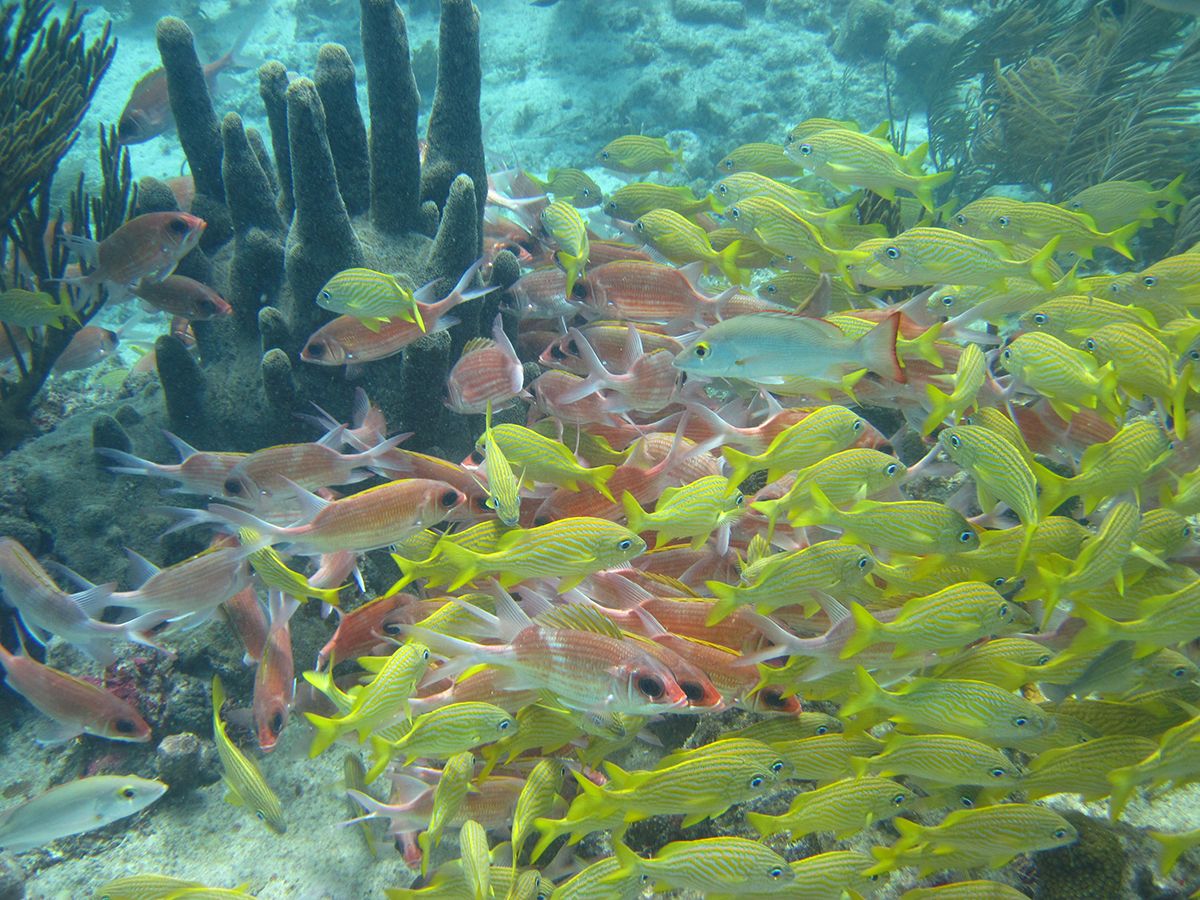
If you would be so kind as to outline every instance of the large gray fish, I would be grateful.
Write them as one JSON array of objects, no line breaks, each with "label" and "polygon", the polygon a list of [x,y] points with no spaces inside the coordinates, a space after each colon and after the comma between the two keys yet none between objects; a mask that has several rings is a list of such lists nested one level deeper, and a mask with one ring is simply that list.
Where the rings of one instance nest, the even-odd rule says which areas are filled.
[{"label": "large gray fish", "polygon": [[0,848],[16,853],[41,847],[57,839],[97,829],[141,811],[159,799],[169,787],[165,783],[129,775],[104,775],[83,778],[54,787],[44,793],[0,813]]},{"label": "large gray fish", "polygon": [[846,374],[863,369],[897,381],[904,381],[896,356],[899,316],[889,316],[860,338],[850,337],[834,324],[821,319],[774,313],[754,313],[726,319],[705,330],[694,343],[676,356],[674,365],[689,374],[710,377],[743,379],[763,384],[780,384],[789,379],[810,379],[821,382],[837,382]]}]

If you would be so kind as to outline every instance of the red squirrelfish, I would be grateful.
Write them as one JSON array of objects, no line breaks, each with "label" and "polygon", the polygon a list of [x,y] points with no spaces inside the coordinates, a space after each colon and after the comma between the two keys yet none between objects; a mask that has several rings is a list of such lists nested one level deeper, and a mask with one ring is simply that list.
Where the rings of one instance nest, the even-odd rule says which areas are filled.
[{"label": "red squirrelfish", "polygon": [[142,475],[166,478],[179,482],[176,491],[214,497],[225,497],[225,484],[231,471],[246,457],[246,453],[199,451],[172,433],[164,431],[164,436],[180,455],[180,463],[172,465],[155,463],[124,452],[107,448],[97,448],[97,453],[118,464],[109,467],[109,471],[117,474]]},{"label": "red squirrelfish", "polygon": [[[625,325],[607,322],[600,322],[578,328],[609,371],[626,372],[633,361],[644,353],[665,349],[675,355],[683,349],[682,343],[672,336],[651,330],[654,326],[636,327],[632,322]],[[580,354],[579,346],[574,337],[569,334],[555,337],[545,347],[538,359],[539,363],[548,368],[562,369],[585,377],[588,373],[588,366]]]},{"label": "red squirrelfish", "polygon": [[490,406],[493,411],[505,410],[522,392],[524,375],[521,361],[503,329],[502,317],[498,313],[493,324],[492,339],[476,338],[465,344],[461,357],[449,373],[447,406],[460,414],[481,414]]},{"label": "red squirrelfish", "polygon": [[413,595],[402,592],[378,597],[346,613],[339,612],[338,626],[333,635],[317,654],[317,669],[322,670],[330,664],[371,654],[378,648],[390,644],[402,634],[402,625],[414,624],[441,607],[442,603],[422,601]]},{"label": "red squirrelfish", "polygon": [[90,368],[109,356],[116,348],[119,342],[119,337],[116,332],[97,326],[87,325],[77,332],[54,363],[53,371],[57,374]]},{"label": "red squirrelfish", "polygon": [[546,267],[532,271],[524,275],[507,289],[508,301],[505,306],[505,310],[521,319],[554,319],[574,316],[584,305],[579,301],[584,295],[583,280],[574,284],[571,298],[566,297],[566,273],[556,267]]},{"label": "red squirrelfish", "polygon": [[196,246],[206,226],[206,221],[188,213],[173,211],[141,214],[126,222],[100,243],[74,235],[63,234],[62,241],[92,268],[88,275],[64,280],[70,283],[90,285],[106,283],[135,291],[139,282],[159,282],[171,275],[179,261]]},{"label": "red squirrelfish", "polygon": [[273,597],[270,628],[261,660],[256,673],[252,697],[252,713],[259,746],[265,753],[273,750],[282,731],[286,726],[294,702],[295,684],[292,644],[288,620],[296,607],[296,603],[286,604]]},{"label": "red squirrelfish", "polygon": [[229,303],[210,287],[189,277],[177,275],[171,275],[161,281],[140,281],[134,291],[135,295],[154,308],[191,321],[206,320],[232,314],[232,308]]},{"label": "red squirrelfish", "polygon": [[682,268],[638,260],[618,260],[594,268],[582,281],[586,289],[586,301],[589,307],[606,316],[640,322],[666,324],[670,323],[702,325],[721,308],[726,299],[736,293],[736,287],[717,297],[708,297],[696,289],[696,282],[701,273],[701,264],[695,263]]},{"label": "red squirrelfish", "polygon": [[212,616],[218,606],[249,586],[250,576],[246,561],[247,551],[241,547],[218,547],[203,552],[168,567],[160,568],[131,550],[127,550],[134,580],[141,583],[136,590],[115,592],[108,598],[106,605],[142,611],[170,610],[172,620],[187,616],[196,616],[189,625]]},{"label": "red squirrelfish", "polygon": [[224,615],[241,640],[246,650],[243,661],[247,663],[261,661],[267,638],[268,625],[267,618],[253,586],[248,586],[221,604]]},{"label": "red squirrelfish", "polygon": [[[135,85],[119,119],[118,136],[120,144],[129,145],[145,142],[169,130],[174,124],[174,117],[169,98],[166,74],[163,68],[158,67],[145,74]],[[216,93],[218,75],[225,70],[239,65],[235,57],[249,35],[248,29],[238,39],[228,53],[204,66],[204,75],[210,96]]]},{"label": "red squirrelfish", "polygon": [[190,516],[197,521],[211,521],[212,517],[256,530],[274,544],[289,544],[292,554],[317,555],[347,550],[362,552],[391,545],[418,531],[443,521],[449,513],[466,502],[466,495],[446,482],[423,479],[403,479],[394,481],[333,501],[325,501],[296,485],[295,490],[306,511],[305,517],[300,523],[285,527],[263,521],[244,511],[221,505],[210,506],[209,515]]},{"label": "red squirrelfish", "polygon": [[420,316],[425,325],[424,331],[415,323],[396,318],[373,331],[358,318],[345,315],[337,317],[317,330],[307,341],[301,353],[302,361],[325,366],[340,366],[379,360],[396,354],[430,333],[447,329],[458,321],[446,314],[457,305],[487,295],[498,288],[494,286],[467,291],[467,286],[478,270],[482,261],[478,260],[465,272],[449,295],[436,302],[429,302],[437,282],[428,283],[413,294],[420,307]]},{"label": "red squirrelfish", "polygon": [[151,738],[151,729],[133,706],[102,688],[39,663],[22,652],[13,654],[0,645],[0,663],[6,672],[6,683],[52,721],[39,730],[38,739],[42,744],[64,741],[84,733],[119,741],[146,742]]}]

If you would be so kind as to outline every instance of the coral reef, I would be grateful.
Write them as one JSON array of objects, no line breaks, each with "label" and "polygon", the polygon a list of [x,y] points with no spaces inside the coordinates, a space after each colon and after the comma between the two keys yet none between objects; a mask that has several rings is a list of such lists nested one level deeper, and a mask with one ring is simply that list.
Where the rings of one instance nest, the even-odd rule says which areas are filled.
[{"label": "coral reef", "polygon": [[[157,364],[172,429],[197,445],[245,449],[312,436],[294,415],[317,403],[338,415],[347,412],[352,392],[338,369],[301,364],[298,354],[311,333],[333,316],[314,304],[322,285],[340,270],[360,265],[398,274],[413,285],[435,281],[438,291],[447,291],[480,254],[486,183],[479,105],[480,77],[478,12],[469,1],[448,0],[442,4],[437,86],[429,122],[427,154],[420,159],[417,130],[419,98],[412,70],[404,15],[392,0],[362,0],[361,11],[370,129],[359,114],[354,61],[342,46],[328,43],[320,48],[313,78],[288,79],[284,66],[272,61],[259,68],[260,91],[267,113],[274,164],[264,166],[265,142],[232,113],[218,123],[187,26],[174,18],[159,22],[158,39],[176,116],[194,122],[180,138],[196,177],[200,216],[217,220],[216,235],[202,245],[212,271],[189,257],[180,268],[226,293],[235,313],[226,319],[195,323],[199,360],[171,335],[158,339]],[[493,315],[476,302],[455,312],[462,323],[449,334],[432,334],[399,356],[372,363],[362,371],[362,383],[396,429],[420,423],[420,439],[428,447],[466,438],[442,435],[442,400],[427,387],[443,381],[454,354]],[[168,197],[152,182],[145,187],[165,206]],[[445,427],[465,427],[452,416]]]}]

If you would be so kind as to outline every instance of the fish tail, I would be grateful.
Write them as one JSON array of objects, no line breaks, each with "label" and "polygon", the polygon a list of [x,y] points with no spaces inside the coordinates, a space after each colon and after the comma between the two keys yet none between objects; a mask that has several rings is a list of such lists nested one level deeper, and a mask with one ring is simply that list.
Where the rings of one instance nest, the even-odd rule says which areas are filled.
[{"label": "fish tail", "polygon": [[1029,554],[1038,524],[1036,520],[1032,520],[1024,524],[1024,536],[1016,558],[1014,575],[1018,575],[1023,570],[1028,559]]},{"label": "fish tail", "polygon": [[1048,241],[1044,247],[1027,260],[1030,276],[1041,286],[1048,289],[1053,287],[1055,283],[1050,267],[1053,256],[1061,240],[1061,236],[1057,235]]},{"label": "fish tail", "polygon": [[763,837],[769,837],[781,832],[780,821],[782,817],[778,816],[771,816],[766,814],[754,812],[748,812],[746,815],[746,821],[752,827]]},{"label": "fish tail", "polygon": [[1118,381],[1116,372],[1110,361],[1100,368],[1100,381],[1097,391],[1097,399],[1109,412],[1119,420],[1124,414],[1124,408],[1117,392]]},{"label": "fish tail", "polygon": [[1180,174],[1157,193],[1159,199],[1163,200],[1169,203],[1182,206],[1189,201],[1179,188],[1185,178],[1185,174]]},{"label": "fish tail", "polygon": [[612,503],[615,499],[606,484],[617,469],[613,464],[599,466],[588,470],[587,475],[583,480],[604,497]]},{"label": "fish tail", "polygon": [[900,835],[900,839],[893,845],[893,849],[899,851],[914,846],[920,842],[925,830],[921,825],[908,819],[898,818],[891,822]]},{"label": "fish tail", "polygon": [[1048,516],[1066,500],[1072,496],[1072,479],[1058,474],[1035,461],[1031,465],[1040,489],[1040,494],[1038,500],[1038,512],[1040,519]]},{"label": "fish tail", "polygon": [[724,619],[738,606],[737,593],[737,587],[723,582],[709,581],[705,584],[717,599],[706,621],[706,627],[712,627]]},{"label": "fish tail", "polygon": [[1071,646],[1071,652],[1085,653],[1092,649],[1104,646],[1113,640],[1114,633],[1120,631],[1120,623],[1082,603],[1076,603],[1073,610],[1073,615],[1083,620],[1086,628],[1078,634]]},{"label": "fish tail", "polygon": [[651,529],[646,522],[647,514],[635,498],[629,491],[624,491],[621,500],[625,512],[629,529],[640,534]]},{"label": "fish tail", "polygon": [[1193,842],[1188,841],[1183,835],[1172,834],[1155,831],[1150,831],[1149,835],[1161,845],[1161,851],[1159,865],[1159,870],[1164,877],[1170,874],[1182,854],[1192,846]]},{"label": "fish tail", "polygon": [[849,659],[874,644],[878,641],[879,622],[859,603],[851,603],[850,612],[855,624],[855,630],[840,653],[839,658],[843,660]]},{"label": "fish tail", "polygon": [[908,344],[906,348],[906,356],[913,355],[939,368],[944,368],[944,360],[937,348],[937,343],[940,337],[944,323],[938,322]]},{"label": "fish tail", "polygon": [[898,861],[900,854],[894,847],[880,846],[874,846],[869,850],[878,862],[861,873],[865,876],[872,877],[885,874],[898,867]]},{"label": "fish tail", "polygon": [[891,314],[857,340],[862,362],[869,370],[897,382],[906,383],[906,378],[899,361],[896,350],[900,319],[899,314]]},{"label": "fish tail", "polygon": [[882,697],[884,692],[880,686],[861,665],[855,668],[855,675],[857,688],[843,705],[839,713],[839,717],[844,719],[865,711],[876,705]]},{"label": "fish tail", "polygon": [[1135,235],[1141,226],[1141,220],[1137,220],[1106,234],[1105,246],[1129,259],[1133,259],[1133,255],[1126,242]]},{"label": "fish tail", "polygon": [[375,757],[371,767],[364,776],[365,783],[370,784],[386,769],[392,758],[394,750],[393,745],[383,738],[376,736],[371,736],[371,742]]},{"label": "fish tail", "polygon": [[1110,798],[1109,819],[1114,822],[1119,819],[1137,784],[1137,778],[1134,766],[1128,766],[1110,771],[1107,778],[1112,787]]},{"label": "fish tail", "polygon": [[580,789],[565,817],[564,822],[572,823],[584,821],[588,819],[597,819],[606,817],[615,810],[611,800],[605,790],[593,782],[586,776],[578,772],[573,772]]},{"label": "fish tail", "polygon": [[468,549],[452,543],[443,541],[439,545],[439,552],[442,558],[458,571],[449,585],[449,590],[456,590],[477,577],[481,571],[478,555]]},{"label": "fish tail", "polygon": [[731,284],[736,286],[742,283],[743,275],[737,264],[737,258],[742,246],[741,240],[734,240],[726,247],[717,253],[717,264]]},{"label": "fish tail", "polygon": [[954,176],[954,170],[940,172],[917,178],[912,192],[927,211],[933,212],[936,207],[934,195],[935,190],[951,180]]},{"label": "fish tail", "polygon": [[560,250],[555,256],[566,272],[565,296],[569,299],[572,295],[573,288],[579,276],[583,271],[587,257],[587,253],[575,255],[569,254]]},{"label": "fish tail", "polygon": [[305,713],[305,716],[316,731],[309,749],[309,758],[317,757],[332,745],[340,735],[340,727],[336,720],[311,713]]},{"label": "fish tail", "polygon": [[734,485],[740,484],[750,475],[762,467],[760,458],[738,450],[732,447],[727,446],[722,449],[722,455],[730,467],[729,482]]},{"label": "fish tail", "polygon": [[952,404],[951,396],[939,390],[933,385],[926,383],[926,395],[930,412],[922,426],[922,436],[928,435],[941,424],[945,421],[951,410]]},{"label": "fish tail", "polygon": [[849,764],[854,774],[857,778],[861,778],[867,775],[869,771],[870,758],[858,756],[849,756]]},{"label": "fish tail", "polygon": [[603,884],[613,884],[622,882],[637,871],[642,859],[622,841],[617,838],[614,842],[614,853],[619,864],[618,868],[599,882]]},{"label": "fish tail", "polygon": [[1188,430],[1187,425],[1187,418],[1186,401],[1190,388],[1190,384],[1193,372],[1193,363],[1189,360],[1178,373],[1175,386],[1170,396],[1170,409],[1173,429],[1178,437],[1182,440],[1186,439]]}]

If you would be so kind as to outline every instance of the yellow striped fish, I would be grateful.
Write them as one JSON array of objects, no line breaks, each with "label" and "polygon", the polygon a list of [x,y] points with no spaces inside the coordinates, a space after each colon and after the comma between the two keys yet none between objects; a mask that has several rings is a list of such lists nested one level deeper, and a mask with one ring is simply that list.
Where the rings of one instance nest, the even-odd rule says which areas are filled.
[{"label": "yellow striped fish", "polygon": [[1004,883],[982,880],[955,882],[935,887],[912,888],[901,895],[900,900],[1028,900],[1028,895]]},{"label": "yellow striped fish", "polygon": [[[249,554],[248,558],[255,573],[267,587],[280,591],[289,596],[300,599],[315,598],[331,606],[339,606],[339,593],[346,585],[336,588],[315,588],[304,575],[289,568],[274,547],[266,546]],[[260,535],[251,528],[240,528],[238,534],[242,546],[254,544],[260,540]]]},{"label": "yellow striped fish", "polygon": [[1169,411],[1181,438],[1186,436],[1187,416],[1185,406],[1190,380],[1190,368],[1184,376],[1176,371],[1177,355],[1153,334],[1139,323],[1111,323],[1092,331],[1080,344],[1081,348],[1094,356],[1100,364],[1111,364],[1116,373],[1118,387],[1135,398],[1148,397],[1160,401],[1164,410]]},{"label": "yellow striped fish", "polygon": [[827,246],[820,231],[803,216],[776,200],[765,196],[752,196],[726,207],[723,214],[737,229],[762,245],[782,255],[787,263],[799,263],[815,272],[838,272],[846,260],[855,258]]},{"label": "yellow striped fish", "polygon": [[647,513],[628,490],[622,494],[622,503],[630,529],[639,534],[648,531],[656,531],[655,550],[676,538],[690,538],[693,550],[702,547],[715,529],[734,520],[744,512],[744,496],[735,489],[730,493],[731,481],[721,475],[709,475],[682,486],[667,488],[659,497],[653,512]]},{"label": "yellow striped fish", "polygon": [[520,494],[521,478],[516,475],[500,444],[494,440],[491,415],[491,401],[487,402],[486,408],[485,429],[483,439],[485,447],[485,457],[483,467],[487,477],[487,487],[488,495],[485,502],[497,515],[502,524],[509,527],[517,526],[520,515]]},{"label": "yellow striped fish", "polygon": [[883,750],[870,758],[858,757],[851,761],[855,774],[893,778],[898,775],[925,783],[950,786],[961,785],[1012,787],[1022,784],[1022,770],[998,749],[975,740],[955,735],[939,734],[905,735],[892,731]]},{"label": "yellow striped fish", "polygon": [[562,762],[544,757],[532,769],[518,797],[512,820],[511,832],[512,868],[514,873],[524,845],[534,827],[534,820],[548,815],[558,798],[566,768]]},{"label": "yellow striped fish", "polygon": [[899,484],[907,473],[907,468],[896,457],[868,448],[852,448],[834,453],[811,465],[796,472],[795,481],[785,494],[777,499],[756,501],[751,506],[768,517],[770,535],[779,516],[805,504],[812,487],[818,487],[831,503],[838,505],[849,504],[860,498],[868,498]]},{"label": "yellow striped fish", "polygon": [[541,213],[540,220],[545,231],[558,246],[555,256],[566,272],[565,296],[570,297],[577,279],[584,271],[590,251],[586,224],[577,209],[567,201],[557,200],[548,205]]},{"label": "yellow striped fish", "polygon": [[365,268],[350,268],[336,273],[319,291],[316,300],[317,305],[334,313],[348,315],[356,318],[371,331],[378,332],[382,325],[395,318],[417,324],[421,331],[426,331],[419,305],[411,289],[401,284],[395,276]]},{"label": "yellow striped fish", "polygon": [[1123,323],[1153,328],[1157,327],[1153,316],[1144,309],[1112,302],[1099,296],[1071,294],[1047,300],[1021,315],[1018,320],[1018,326],[1023,330],[1037,330],[1046,332],[1070,344],[1078,335],[1110,324]]},{"label": "yellow striped fish", "polygon": [[979,535],[960,513],[942,504],[929,501],[907,501],[885,502],[861,500],[848,510],[841,510],[831,504],[818,487],[810,490],[813,507],[792,518],[795,526],[822,525],[841,529],[844,540],[862,542],[897,553],[947,555],[969,551],[979,546]]},{"label": "yellow striped fish", "polygon": [[580,484],[586,484],[610,500],[614,499],[606,486],[616,467],[610,464],[588,468],[579,463],[569,447],[562,442],[545,436],[532,429],[516,424],[502,423],[493,426],[491,430],[492,438],[518,472],[522,473],[527,484],[546,482],[575,491],[580,490]]},{"label": "yellow striped fish", "polygon": [[517,729],[516,721],[504,710],[494,704],[474,701],[448,704],[416,717],[404,735],[394,740],[388,740],[379,735],[372,736],[372,744],[376,757],[366,776],[369,783],[379,776],[395,755],[402,754],[406,765],[411,765],[413,760],[424,757],[445,759],[455,754],[498,740]]},{"label": "yellow striped fish", "polygon": [[[927,435],[949,418],[956,420],[975,405],[978,394],[985,381],[987,373],[986,362],[982,352],[976,344],[968,343],[960,354],[952,380],[952,391],[947,395],[932,384],[925,385],[930,412],[922,427],[922,434]],[[939,378],[949,376],[933,376]]]},{"label": "yellow striped fish", "polygon": [[603,192],[593,179],[579,168],[550,168],[544,180],[528,173],[524,173],[527,178],[544,192],[553,195],[557,199],[565,199],[577,208],[587,208],[600,205],[603,200]]},{"label": "yellow striped fish", "polygon": [[491,872],[491,850],[485,828],[477,821],[470,819],[463,823],[459,833],[459,843],[462,872],[473,900],[487,900],[492,897]]},{"label": "yellow striped fish", "polygon": [[1099,229],[1110,230],[1136,220],[1148,223],[1160,217],[1173,224],[1176,216],[1176,207],[1187,203],[1187,198],[1179,189],[1186,175],[1182,174],[1160,189],[1155,189],[1149,181],[1108,180],[1085,188],[1060,205],[1069,210],[1091,216]]},{"label": "yellow striped fish", "polygon": [[1000,352],[1000,362],[1016,379],[1045,398],[1060,417],[1069,422],[1074,413],[1083,406],[1092,409],[1102,406],[1115,416],[1121,415],[1123,407],[1116,395],[1117,377],[1111,366],[1100,366],[1093,357],[1064,343],[1050,334],[1039,332],[1028,332],[1019,336]]},{"label": "yellow striped fish", "polygon": [[768,481],[777,480],[789,471],[810,466],[822,460],[831,454],[847,448],[861,437],[868,426],[864,419],[843,406],[830,405],[817,408],[798,422],[779,432],[763,452],[756,455],[745,453],[729,446],[722,449],[722,454],[730,467],[730,483],[739,484],[756,471],[766,469]]},{"label": "yellow striped fish", "polygon": [[917,226],[894,237],[869,239],[855,246],[854,252],[863,260],[850,262],[848,266],[851,277],[859,284],[888,288],[947,283],[1001,287],[1011,278],[1033,280],[1046,289],[1055,284],[1049,267],[1057,245],[1057,239],[1052,239],[1032,256],[1024,259],[1012,259],[1008,246],[994,241],[984,241],[946,229]]},{"label": "yellow striped fish", "polygon": [[705,274],[711,265],[717,266],[730,282],[735,285],[741,283],[742,275],[736,265],[742,242],[735,240],[719,252],[714,249],[705,230],[678,213],[668,209],[655,209],[641,216],[634,223],[634,232],[667,260],[680,265],[695,262],[703,262]]},{"label": "yellow striped fish", "polygon": [[771,743],[772,749],[778,752],[791,769],[790,779],[815,782],[820,786],[855,776],[853,758],[865,758],[879,752],[883,747],[882,742],[868,734],[848,735],[838,732]]},{"label": "yellow striped fish", "polygon": [[649,876],[656,891],[674,889],[691,889],[705,895],[763,891],[785,893],[794,876],[786,860],[759,842],[733,837],[718,837],[689,841],[677,841],[666,844],[650,859],[642,859],[623,843],[617,842],[614,848],[620,867],[604,879],[604,883],[619,883],[633,873]]},{"label": "yellow striped fish", "polygon": [[[1157,742],[1144,737],[1133,735],[1113,735],[1100,737],[1083,743],[1042,751],[1030,763],[1025,776],[1019,784],[1019,789],[1029,801],[1061,793],[1079,794],[1084,801],[1095,802],[1107,797],[1113,788],[1107,777],[1111,771],[1138,763],[1157,751]],[[1003,792],[989,793],[998,798]]]},{"label": "yellow striped fish", "polygon": [[621,187],[614,191],[603,204],[604,212],[613,218],[631,222],[655,209],[669,209],[687,217],[713,210],[711,194],[698,199],[688,187],[674,187],[647,182],[635,182]]},{"label": "yellow striped fish", "polygon": [[1093,248],[1100,246],[1109,248],[1128,259],[1134,258],[1126,243],[1141,226],[1140,221],[1129,222],[1110,232],[1099,232],[1091,216],[1048,203],[1022,201],[1011,197],[991,196],[977,199],[966,205],[949,219],[950,227],[970,236],[1024,246],[1039,246],[1054,237],[1059,237],[1058,252],[1073,252],[1085,259],[1093,259]]},{"label": "yellow striped fish", "polygon": [[616,171],[633,174],[645,174],[657,171],[672,171],[675,163],[682,163],[683,157],[682,150],[672,150],[665,139],[640,135],[625,135],[614,139],[604,146],[598,153],[598,160],[603,167]]},{"label": "yellow striped fish", "polygon": [[[713,196],[724,206],[738,203],[750,197],[770,197],[801,216],[812,210],[829,213],[834,211],[826,210],[823,196],[818,193],[800,190],[756,172],[747,171],[732,174],[718,181],[713,187]],[[837,211],[839,219],[849,219],[851,211],[844,208]]]},{"label": "yellow striped fish", "polygon": [[[584,868],[568,880],[558,885],[552,895],[555,900],[634,900],[641,897],[643,890],[643,877],[635,871],[623,871],[620,863],[614,855],[600,859]],[[610,879],[619,872],[624,872],[615,880]]]},{"label": "yellow striped fish", "polygon": [[895,781],[868,776],[858,778],[848,778],[814,790],[797,794],[787,812],[776,817],[752,812],[747,814],[747,822],[765,838],[786,831],[796,840],[813,833],[831,832],[839,839],[845,839],[878,822],[885,821],[905,810],[914,797],[911,791]]},{"label": "yellow striped fish", "polygon": [[245,807],[276,834],[285,834],[287,829],[279,799],[266,782],[256,764],[244,754],[229,738],[219,714],[226,697],[220,677],[214,676],[212,684],[213,723],[214,739],[223,770],[222,779],[226,787],[225,801],[232,805]]},{"label": "yellow striped fish", "polygon": [[760,142],[755,142],[738,146],[716,164],[717,171],[728,174],[743,172],[754,172],[764,176],[775,178],[783,177],[792,178],[805,174],[804,168],[790,158],[782,145]]},{"label": "yellow striped fish", "polygon": [[422,876],[426,876],[432,851],[440,845],[442,834],[447,825],[457,817],[465,802],[474,774],[475,759],[471,751],[463,751],[449,757],[443,767],[433,794],[432,810],[427,828],[418,835],[418,845],[422,851],[421,870]]}]

